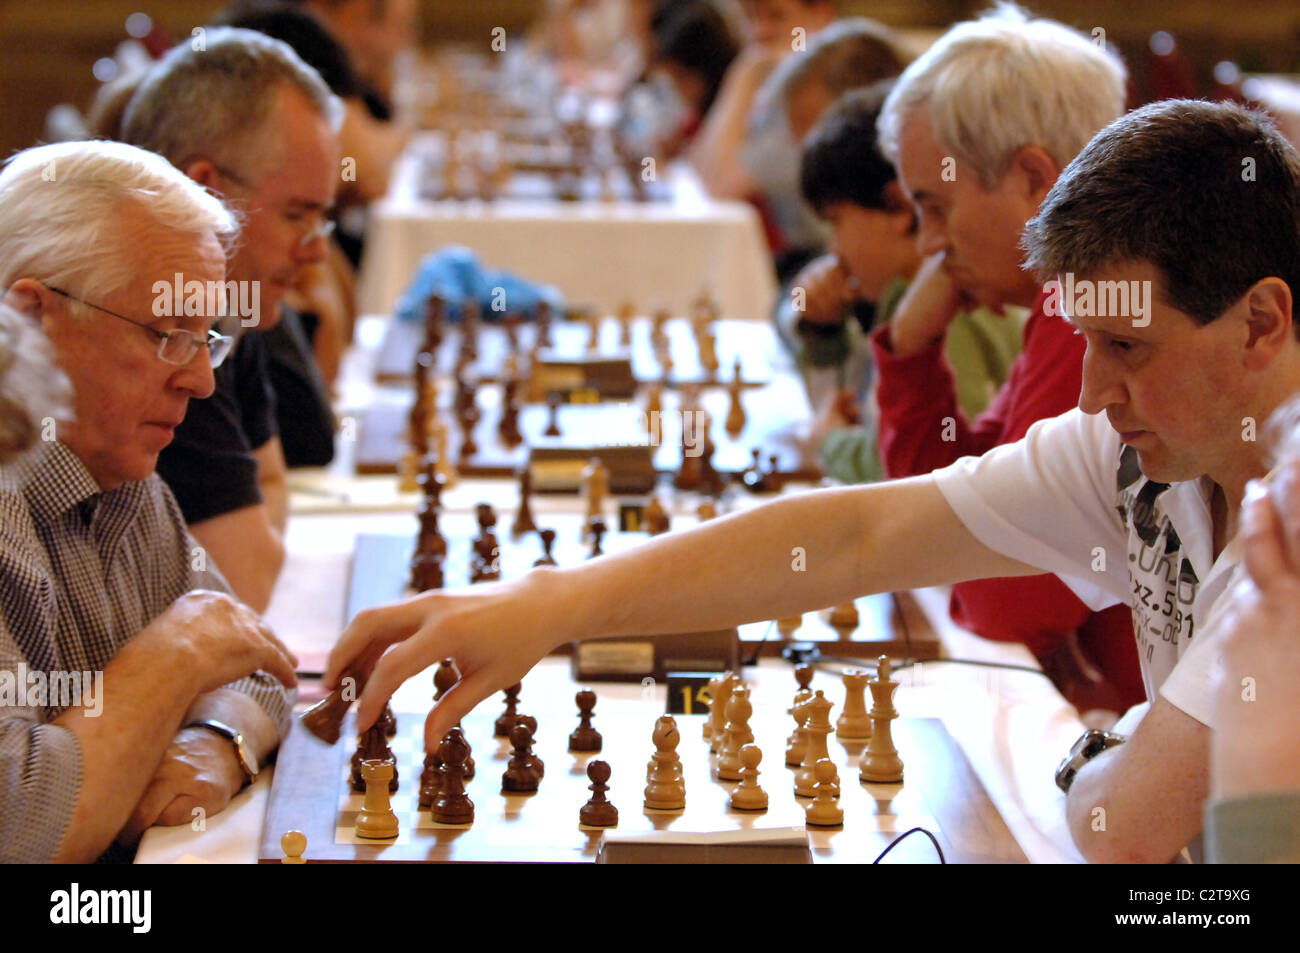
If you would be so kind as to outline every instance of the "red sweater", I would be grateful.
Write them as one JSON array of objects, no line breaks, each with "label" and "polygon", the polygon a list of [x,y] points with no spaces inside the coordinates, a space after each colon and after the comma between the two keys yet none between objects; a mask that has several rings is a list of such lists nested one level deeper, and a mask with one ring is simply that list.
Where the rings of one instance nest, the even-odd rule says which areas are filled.
[{"label": "red sweater", "polygon": [[[1078,404],[1085,342],[1064,319],[1043,314],[1041,293],[1025,326],[1023,351],[1013,364],[1006,382],[984,413],[969,424],[959,408],[951,369],[944,358],[942,342],[906,358],[894,357],[887,324],[872,333],[872,346],[878,371],[879,447],[884,469],[891,478],[919,475],[947,466],[963,456],[980,455],[994,447],[1021,439],[1034,422],[1064,413]],[[954,585],[949,613],[957,624],[992,640],[1022,642],[1042,661],[1060,647],[1071,631],[1078,630],[1081,649],[1115,686],[1125,707],[1145,700],[1129,608],[1121,605],[1094,614],[1054,575],[969,581]]]}]

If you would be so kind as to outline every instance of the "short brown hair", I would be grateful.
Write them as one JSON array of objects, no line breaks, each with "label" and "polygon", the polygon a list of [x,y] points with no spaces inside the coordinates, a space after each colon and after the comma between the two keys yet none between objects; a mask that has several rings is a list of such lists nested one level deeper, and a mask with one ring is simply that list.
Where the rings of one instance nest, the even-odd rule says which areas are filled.
[{"label": "short brown hair", "polygon": [[1300,293],[1300,156],[1264,114],[1233,104],[1169,99],[1135,110],[1100,131],[1064,171],[1026,228],[1027,264],[1045,278],[1063,273],[1088,274],[1117,262],[1149,262],[1162,273],[1164,300],[1204,325],[1216,319],[1263,277],[1281,277],[1295,294]]}]

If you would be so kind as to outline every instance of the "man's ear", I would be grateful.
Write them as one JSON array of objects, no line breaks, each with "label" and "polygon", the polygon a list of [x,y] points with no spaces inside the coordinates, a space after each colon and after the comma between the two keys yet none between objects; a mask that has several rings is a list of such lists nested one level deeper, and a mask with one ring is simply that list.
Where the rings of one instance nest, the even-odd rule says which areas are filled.
[{"label": "man's ear", "polygon": [[217,185],[220,174],[215,165],[211,160],[204,158],[189,160],[180,170],[191,179],[211,192],[220,196],[221,192]]},{"label": "man's ear", "polygon": [[1276,277],[1267,277],[1256,282],[1241,299],[1247,331],[1246,348],[1244,357],[1246,369],[1257,370],[1265,368],[1287,347],[1295,341],[1292,291],[1284,280]]},{"label": "man's ear", "polygon": [[1017,151],[1012,161],[1008,174],[1018,174],[1026,198],[1036,206],[1040,204],[1059,177],[1061,169],[1050,155],[1041,147],[1032,145],[1023,147]]},{"label": "man's ear", "polygon": [[42,283],[32,278],[20,278],[13,283],[0,299],[0,301],[19,313],[25,315],[38,325],[42,323],[42,316],[49,308],[49,297],[54,294]]}]

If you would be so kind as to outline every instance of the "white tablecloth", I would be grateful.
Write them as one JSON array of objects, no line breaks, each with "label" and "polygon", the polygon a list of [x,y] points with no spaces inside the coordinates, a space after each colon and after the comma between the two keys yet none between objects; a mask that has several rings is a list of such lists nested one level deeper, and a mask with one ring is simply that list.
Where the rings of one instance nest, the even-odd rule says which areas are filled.
[{"label": "white tablecloth", "polygon": [[705,196],[689,167],[675,163],[663,171],[672,201],[640,203],[587,201],[567,203],[555,200],[429,201],[419,198],[418,182],[422,141],[417,138],[396,166],[389,195],[373,205],[359,281],[361,311],[389,313],[425,255],[447,245],[464,245],[476,251],[486,267],[511,271],[529,279],[558,286],[571,303],[592,305],[612,311],[629,299],[644,311],[659,303],[681,313],[706,284],[727,318],[759,318],[769,314],[777,288],[756,210],[744,202],[716,202]]}]

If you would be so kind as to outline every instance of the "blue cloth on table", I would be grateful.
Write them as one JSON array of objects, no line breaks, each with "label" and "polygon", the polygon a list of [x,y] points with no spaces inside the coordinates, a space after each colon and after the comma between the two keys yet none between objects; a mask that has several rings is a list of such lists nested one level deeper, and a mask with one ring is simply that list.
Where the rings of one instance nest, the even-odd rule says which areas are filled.
[{"label": "blue cloth on table", "polygon": [[426,300],[434,294],[442,295],[447,304],[446,319],[454,323],[460,320],[465,300],[477,300],[483,319],[498,322],[508,312],[520,313],[527,319],[533,318],[539,303],[546,300],[557,313],[564,308],[564,296],[553,286],[532,282],[512,273],[485,268],[471,249],[458,246],[449,246],[426,256],[421,262],[414,278],[397,302],[396,315],[400,321],[423,321]]}]

